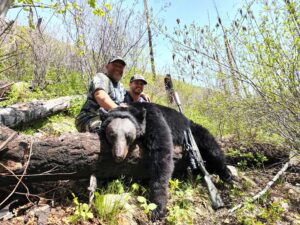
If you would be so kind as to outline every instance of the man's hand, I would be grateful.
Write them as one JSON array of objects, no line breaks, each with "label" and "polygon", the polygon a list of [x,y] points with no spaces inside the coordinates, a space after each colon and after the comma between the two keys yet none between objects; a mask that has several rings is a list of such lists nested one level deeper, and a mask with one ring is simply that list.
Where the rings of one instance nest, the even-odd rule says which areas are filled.
[{"label": "man's hand", "polygon": [[149,95],[148,95],[143,92],[140,94],[147,102],[151,102]]},{"label": "man's hand", "polygon": [[98,104],[106,110],[108,111],[114,108],[118,107],[118,106],[110,97],[104,90],[97,90],[96,92],[95,90],[94,96]]},{"label": "man's hand", "polygon": [[120,103],[119,106],[122,107],[128,107],[128,104],[124,103]]}]

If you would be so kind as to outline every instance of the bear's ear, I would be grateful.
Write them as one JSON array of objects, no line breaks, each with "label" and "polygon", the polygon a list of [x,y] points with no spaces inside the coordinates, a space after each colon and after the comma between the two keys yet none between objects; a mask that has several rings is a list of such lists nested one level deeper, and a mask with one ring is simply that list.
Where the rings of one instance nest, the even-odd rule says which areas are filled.
[{"label": "bear's ear", "polygon": [[139,110],[138,114],[135,115],[135,117],[139,125],[139,128],[137,132],[137,137],[140,137],[144,135],[145,134],[146,126],[146,118],[147,112],[145,108],[141,108],[143,109]]},{"label": "bear's ear", "polygon": [[146,126],[146,120],[147,110],[144,108],[140,108],[142,109],[135,110],[134,117],[137,123],[138,123],[137,132],[136,134],[137,138],[138,138],[144,135],[145,134]]},{"label": "bear's ear", "polygon": [[145,108],[140,109],[139,111],[135,116],[139,124],[143,124],[146,118],[146,115],[147,113]]}]

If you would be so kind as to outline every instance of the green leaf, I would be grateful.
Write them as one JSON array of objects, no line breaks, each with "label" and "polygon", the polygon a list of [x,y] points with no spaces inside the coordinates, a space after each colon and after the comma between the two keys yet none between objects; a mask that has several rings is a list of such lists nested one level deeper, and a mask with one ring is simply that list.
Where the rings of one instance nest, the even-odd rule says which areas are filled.
[{"label": "green leaf", "polygon": [[88,212],[87,215],[88,218],[90,219],[94,218],[93,214],[90,212]]},{"label": "green leaf", "polygon": [[81,11],[81,8],[79,6],[76,2],[73,2],[72,5],[73,8],[79,11]]},{"label": "green leaf", "polygon": [[96,0],[88,0],[87,2],[91,8],[95,8],[96,6]]},{"label": "green leaf", "polygon": [[108,23],[110,26],[113,22],[113,19],[112,18],[108,18]]},{"label": "green leaf", "polygon": [[147,202],[146,201],[145,197],[141,196],[138,196],[137,198],[138,202],[143,203]]},{"label": "green leaf", "polygon": [[110,11],[112,10],[112,7],[110,3],[107,3],[104,5],[107,10]]},{"label": "green leaf", "polygon": [[71,3],[67,2],[65,5],[65,10],[68,11],[70,9]]},{"label": "green leaf", "polygon": [[74,197],[73,201],[75,205],[79,205],[78,197],[76,197],[74,193],[72,193],[73,199]]},{"label": "green leaf", "polygon": [[89,209],[88,203],[87,205],[85,202],[82,206],[83,210],[87,212]]},{"label": "green leaf", "polygon": [[98,9],[93,10],[94,15],[96,15],[100,17],[104,16],[106,13],[100,8],[96,8]]},{"label": "green leaf", "polygon": [[151,211],[157,208],[157,205],[153,203],[150,203],[148,206],[149,210],[151,210]]},{"label": "green leaf", "polygon": [[139,189],[139,185],[137,183],[133,183],[135,184],[132,184],[132,187],[133,191],[137,191]]}]

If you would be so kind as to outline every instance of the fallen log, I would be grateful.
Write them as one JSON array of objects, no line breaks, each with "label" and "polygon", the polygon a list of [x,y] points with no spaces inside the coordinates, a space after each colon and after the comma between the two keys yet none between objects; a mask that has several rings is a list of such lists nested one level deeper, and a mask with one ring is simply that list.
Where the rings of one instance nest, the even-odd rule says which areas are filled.
[{"label": "fallen log", "polygon": [[[100,146],[99,138],[96,134],[86,133],[74,133],[72,134],[66,134],[59,137],[47,137],[36,139],[31,136],[21,134],[16,137],[4,147],[0,153],[0,180],[1,186],[17,183],[16,175],[23,178],[23,182],[45,181],[89,178],[93,172],[100,179],[120,177],[122,175],[129,176],[135,179],[149,179],[146,166],[146,162],[142,160],[143,151],[140,149],[135,149],[127,158],[123,163],[115,163],[112,157],[110,150]],[[175,153],[174,157],[176,162],[176,173],[185,173],[186,169],[186,165],[182,155],[181,148],[175,148]],[[6,127],[0,125],[0,141],[3,142],[12,135],[14,131]],[[21,175],[25,169],[30,152],[32,152],[25,176]]]},{"label": "fallen log", "polygon": [[54,114],[65,110],[71,106],[71,101],[75,99],[82,97],[80,96],[65,96],[67,97],[62,97],[46,101],[44,100],[38,100],[27,103],[20,103],[7,107],[0,107],[0,124],[13,128],[33,121],[47,117]]},{"label": "fallen log", "polygon": [[[7,127],[0,125],[0,144],[2,148],[0,152],[0,185],[14,184],[18,182],[15,175],[20,177],[24,170],[31,150],[32,154],[26,173],[23,177],[24,182],[78,179],[88,178],[94,173],[98,178],[103,179],[117,178],[123,175],[131,177],[135,179],[149,179],[147,171],[146,164],[142,159],[143,150],[138,148],[132,151],[125,161],[121,163],[115,163],[112,157],[111,151],[105,146],[101,146],[97,135],[89,133],[71,133],[62,135],[58,137],[34,137],[22,134],[14,135],[15,131]],[[175,169],[174,176],[186,173],[187,166],[181,147],[176,147],[174,150]],[[290,168],[300,168],[298,164]],[[7,141],[8,139],[13,137],[13,140]],[[32,139],[32,149],[30,149],[31,143]]]}]

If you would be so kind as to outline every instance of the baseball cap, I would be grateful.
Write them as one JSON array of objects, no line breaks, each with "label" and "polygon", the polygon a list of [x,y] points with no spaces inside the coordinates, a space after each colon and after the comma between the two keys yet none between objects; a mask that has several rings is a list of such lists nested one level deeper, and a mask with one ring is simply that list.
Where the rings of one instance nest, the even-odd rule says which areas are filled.
[{"label": "baseball cap", "polygon": [[143,81],[146,86],[147,82],[143,76],[138,74],[136,74],[130,78],[130,83],[134,82],[132,81],[137,81],[138,80]]},{"label": "baseball cap", "polygon": [[126,65],[126,63],[122,57],[118,56],[113,56],[109,61],[108,63],[112,63],[118,61],[120,61],[125,67]]}]

